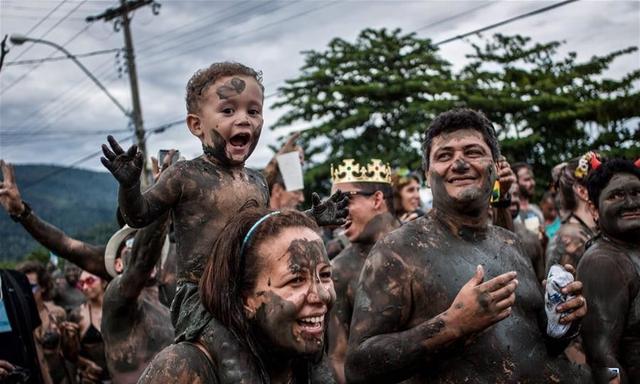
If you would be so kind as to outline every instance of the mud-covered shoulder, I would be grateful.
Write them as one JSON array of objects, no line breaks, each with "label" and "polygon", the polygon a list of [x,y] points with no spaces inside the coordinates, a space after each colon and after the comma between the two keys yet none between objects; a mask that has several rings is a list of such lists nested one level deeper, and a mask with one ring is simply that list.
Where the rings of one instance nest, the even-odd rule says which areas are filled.
[{"label": "mud-covered shoulder", "polygon": [[[627,276],[629,271],[634,271],[632,263],[630,263],[627,257],[613,247],[604,244],[600,241],[595,241],[593,245],[586,250],[579,262],[577,269],[578,276],[585,276],[593,274],[595,278],[599,280],[605,270],[620,276]],[[608,281],[613,277],[607,274]]]},{"label": "mud-covered shoulder", "polygon": [[215,373],[203,352],[198,349],[195,345],[188,343],[179,343],[171,345],[160,352],[156,356],[147,367],[139,379],[138,383],[160,384],[163,383],[193,384],[218,383]]}]

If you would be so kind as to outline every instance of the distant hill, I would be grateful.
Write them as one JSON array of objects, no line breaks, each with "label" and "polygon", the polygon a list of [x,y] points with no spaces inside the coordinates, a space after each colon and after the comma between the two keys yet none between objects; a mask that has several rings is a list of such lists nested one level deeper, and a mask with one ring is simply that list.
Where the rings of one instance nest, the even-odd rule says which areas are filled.
[{"label": "distant hill", "polygon": [[[69,235],[94,244],[105,244],[111,233],[117,229],[115,214],[117,203],[117,182],[110,174],[79,169],[45,165],[16,165],[15,170],[17,183],[24,201],[28,202],[38,216],[61,229]],[[21,259],[38,245],[20,224],[14,223],[0,207],[0,262]],[[47,175],[51,176],[43,180]]]}]

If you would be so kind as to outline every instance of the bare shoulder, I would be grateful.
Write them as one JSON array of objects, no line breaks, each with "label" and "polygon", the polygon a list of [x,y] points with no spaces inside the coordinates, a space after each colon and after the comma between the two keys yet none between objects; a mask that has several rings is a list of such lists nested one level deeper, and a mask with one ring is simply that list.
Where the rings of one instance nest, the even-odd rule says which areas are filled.
[{"label": "bare shoulder", "polygon": [[183,384],[192,383],[196,384],[201,383],[218,383],[215,373],[203,352],[198,349],[195,345],[188,343],[179,343],[170,345],[158,353],[142,374],[138,383],[178,383]]}]

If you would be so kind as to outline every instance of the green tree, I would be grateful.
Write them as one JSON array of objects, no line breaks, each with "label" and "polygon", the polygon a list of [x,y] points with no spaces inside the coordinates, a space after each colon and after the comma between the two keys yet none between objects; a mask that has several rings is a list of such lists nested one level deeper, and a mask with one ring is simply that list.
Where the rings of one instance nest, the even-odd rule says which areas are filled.
[{"label": "green tree", "polygon": [[[288,107],[287,112],[276,122],[275,127],[287,126],[300,121],[310,122],[310,129],[306,130],[301,137],[305,152],[312,165],[305,171],[305,183],[315,190],[327,190],[329,185],[329,164],[346,157],[364,161],[375,155],[398,165],[418,167],[420,163],[420,150],[415,144],[419,141],[426,122],[437,114],[450,108],[454,105],[449,93],[453,77],[448,62],[439,57],[437,50],[429,40],[418,39],[412,34],[402,34],[400,30],[393,31],[365,29],[353,43],[337,38],[331,41],[325,52],[305,51],[305,63],[298,78],[290,80],[280,90],[284,97],[274,107]],[[318,162],[313,159],[322,159],[327,161]]]},{"label": "green tree", "polygon": [[603,56],[595,56],[584,62],[577,62],[575,52],[560,58],[557,51],[562,43],[555,41],[547,43],[533,43],[529,37],[496,34],[482,45],[473,44],[474,54],[468,56],[470,62],[458,75],[461,87],[456,93],[459,100],[469,107],[481,110],[495,123],[501,142],[502,150],[509,159],[526,162],[533,165],[543,188],[547,184],[551,169],[554,165],[594,149],[605,153],[610,156],[625,156],[633,158],[639,155],[637,121],[634,128],[633,119],[640,116],[640,94],[637,87],[640,76],[640,70],[632,71],[619,80],[605,78],[603,74],[617,57],[637,52],[637,48],[633,47],[613,52]]},{"label": "green tree", "polygon": [[309,162],[305,174],[305,183],[313,190],[327,190],[329,185],[329,164],[346,157],[364,160],[377,156],[396,165],[418,169],[420,165],[420,142],[425,128],[437,114],[455,106],[466,106],[482,110],[495,123],[505,153],[511,161],[526,161],[534,165],[541,179],[548,180],[549,170],[556,163],[580,155],[588,149],[595,149],[615,155],[638,156],[638,129],[632,121],[640,115],[640,95],[637,90],[640,70],[633,71],[619,80],[606,79],[602,75],[616,58],[636,52],[635,46],[578,63],[574,52],[560,58],[558,52],[561,42],[533,43],[528,37],[496,35],[484,40],[484,45],[472,44],[474,53],[468,56],[469,62],[459,73],[453,73],[449,62],[443,59],[428,39],[419,39],[413,34],[402,34],[400,30],[391,31],[366,29],[351,43],[339,38],[333,40],[324,52],[307,51],[300,76],[287,82],[280,90],[282,97],[274,106],[287,109],[274,128],[307,121],[308,127],[302,137]]}]

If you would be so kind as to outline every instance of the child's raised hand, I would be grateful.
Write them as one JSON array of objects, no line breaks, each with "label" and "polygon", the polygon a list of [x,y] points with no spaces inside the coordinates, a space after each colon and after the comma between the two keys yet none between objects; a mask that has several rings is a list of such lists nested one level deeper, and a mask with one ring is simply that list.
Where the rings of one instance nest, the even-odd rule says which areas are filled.
[{"label": "child's raised hand", "polygon": [[137,150],[137,146],[133,145],[125,152],[110,134],[107,139],[112,149],[103,144],[102,149],[105,157],[101,157],[101,162],[114,176],[123,187],[131,187],[138,182],[142,171],[143,163],[142,153]]},{"label": "child's raised hand", "polygon": [[335,226],[344,224],[349,211],[348,209],[349,197],[347,194],[337,190],[330,198],[323,202],[321,202],[319,195],[315,191],[312,195],[312,208],[307,212],[316,222],[320,226]]}]

